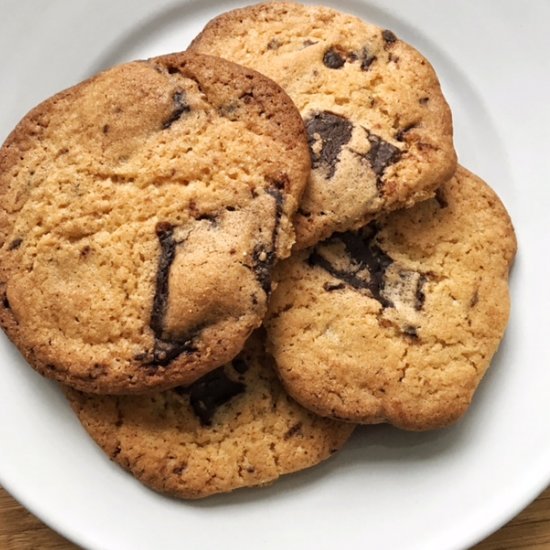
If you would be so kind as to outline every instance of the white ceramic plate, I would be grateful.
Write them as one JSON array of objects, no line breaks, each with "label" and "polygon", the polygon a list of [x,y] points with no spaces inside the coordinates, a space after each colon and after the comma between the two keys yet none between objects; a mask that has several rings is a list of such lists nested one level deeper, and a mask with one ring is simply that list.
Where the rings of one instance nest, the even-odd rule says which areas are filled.
[{"label": "white ceramic plate", "polygon": [[[547,486],[550,479],[550,364],[548,210],[550,203],[550,32],[550,5],[547,1],[343,0],[329,3],[391,29],[422,51],[435,65],[454,113],[457,147],[461,162],[491,183],[507,205],[517,228],[520,252],[512,276],[513,313],[506,338],[465,419],[450,430],[421,434],[404,433],[387,427],[361,428],[341,454],[319,467],[284,479],[270,488],[246,490],[196,503],[177,502],[150,492],[108,460],[83,431],[55,386],[34,374],[4,337],[0,338],[0,482],[28,508],[55,529],[86,548],[111,550],[187,548],[214,549],[349,548],[446,550],[464,548],[481,539],[507,521]],[[238,4],[228,0],[78,0],[0,0],[0,141],[32,105],[106,66],[124,61],[183,49],[209,18]]]}]

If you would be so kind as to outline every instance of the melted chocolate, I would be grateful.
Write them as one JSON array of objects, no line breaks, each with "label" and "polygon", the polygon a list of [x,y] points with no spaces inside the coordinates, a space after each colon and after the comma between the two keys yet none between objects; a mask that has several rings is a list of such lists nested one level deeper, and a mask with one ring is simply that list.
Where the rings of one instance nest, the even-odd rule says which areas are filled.
[{"label": "melted chocolate", "polygon": [[334,49],[335,48],[331,48],[325,52],[323,59],[323,64],[327,67],[331,69],[338,69],[342,67],[345,63],[345,59],[338,50]]},{"label": "melted chocolate", "polygon": [[210,426],[212,423],[212,419],[217,409],[237,395],[243,393],[246,387],[245,384],[231,380],[226,374],[222,366],[204,376],[195,382],[186,389],[189,395],[191,407],[203,426]]},{"label": "melted chocolate", "polygon": [[[327,170],[327,177],[332,178],[335,172],[339,156],[342,149],[351,139],[353,126],[351,122],[346,118],[327,111],[323,111],[315,114],[313,117],[306,121],[306,127],[308,135],[308,142],[312,159],[312,167],[315,169],[324,166]],[[322,142],[319,152],[315,151],[315,146],[318,139]]]},{"label": "melted chocolate", "polygon": [[193,342],[195,334],[193,336],[177,341],[169,341],[156,338],[155,341],[152,356],[148,355],[146,357],[150,366],[166,366],[173,360],[184,353],[192,353],[197,350],[197,349]]},{"label": "melted chocolate", "polygon": [[161,249],[157,271],[155,296],[154,297],[150,325],[157,338],[162,338],[163,334],[163,322],[167,307],[169,288],[169,272],[172,264],[175,258],[177,244],[173,237],[174,226],[166,222],[159,222],[155,228]]},{"label": "melted chocolate", "polygon": [[167,129],[171,127],[176,121],[180,119],[183,114],[189,112],[190,108],[186,101],[185,93],[181,91],[176,91],[173,96],[174,108],[170,116],[164,121],[162,125],[163,129]]},{"label": "melted chocolate", "polygon": [[183,353],[192,353],[197,350],[193,341],[203,327],[201,327],[182,337],[172,338],[165,334],[164,327],[164,319],[167,307],[169,294],[169,275],[171,266],[175,258],[177,245],[182,244],[175,240],[173,235],[174,226],[166,222],[159,222],[155,228],[161,249],[157,271],[156,282],[156,287],[150,322],[150,326],[155,336],[153,351],[139,354],[134,358],[150,367],[166,366],[173,360]]},{"label": "melted chocolate", "polygon": [[371,166],[377,178],[377,185],[380,187],[382,183],[382,177],[385,170],[388,166],[395,163],[400,159],[401,155],[400,149],[382,139],[382,138],[368,131],[367,132],[367,137],[371,145],[369,152],[364,155],[364,156]]},{"label": "melted chocolate", "polygon": [[[393,259],[384,252],[374,241],[376,231],[371,225],[361,232],[336,233],[321,245],[313,249],[308,259],[308,263],[313,266],[319,266],[336,278],[356,289],[363,290],[368,290],[372,297],[378,301],[384,307],[394,307],[393,302],[385,297],[383,293],[385,283],[384,279],[387,268],[393,263]],[[350,261],[349,270],[337,269],[322,253],[323,244],[330,245],[339,241],[344,245],[346,254]],[[359,273],[364,270],[368,270],[369,277],[365,278]]]},{"label": "melted chocolate", "polygon": [[283,195],[279,188],[284,185],[284,182],[275,181],[273,187],[265,191],[275,199],[275,222],[272,232],[271,241],[268,245],[262,244],[255,245],[252,255],[253,261],[253,269],[256,277],[265,293],[268,294],[271,292],[271,273],[276,260],[276,251],[277,236],[281,218],[282,217],[284,200]]},{"label": "melted chocolate", "polygon": [[396,36],[392,31],[388,30],[383,30],[382,33],[382,37],[386,45],[390,45],[396,42],[397,41],[397,37]]},{"label": "melted chocolate", "polygon": [[378,57],[369,55],[368,49],[366,47],[362,49],[361,56],[360,55],[361,63],[361,68],[363,71],[367,71],[370,67],[373,62],[377,59],[377,58]]}]

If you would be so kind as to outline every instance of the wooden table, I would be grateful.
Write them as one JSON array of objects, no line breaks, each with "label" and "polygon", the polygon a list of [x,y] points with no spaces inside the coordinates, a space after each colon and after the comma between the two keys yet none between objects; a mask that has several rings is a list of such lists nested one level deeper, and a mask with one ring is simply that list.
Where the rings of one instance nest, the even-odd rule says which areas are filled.
[{"label": "wooden table", "polygon": [[[78,548],[50,529],[24,509],[0,487],[0,550],[74,550]],[[476,550],[550,550],[550,487],[540,497],[513,520],[503,528],[475,547]]]}]

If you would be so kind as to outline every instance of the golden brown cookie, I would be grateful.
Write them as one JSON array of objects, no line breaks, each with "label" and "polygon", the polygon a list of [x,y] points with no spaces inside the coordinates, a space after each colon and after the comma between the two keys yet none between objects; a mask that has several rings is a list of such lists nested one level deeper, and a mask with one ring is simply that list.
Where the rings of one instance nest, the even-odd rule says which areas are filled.
[{"label": "golden brown cookie", "polygon": [[300,110],[306,124],[313,163],[313,171],[296,219],[297,248],[309,247],[334,232],[358,228],[380,213],[415,203],[433,196],[435,189],[453,175],[457,160],[453,147],[451,113],[443,95],[435,72],[427,60],[393,33],[329,8],[288,3],[266,3],[228,12],[211,21],[192,43],[190,50],[217,55],[255,69],[275,80],[285,89]]},{"label": "golden brown cookie", "polygon": [[397,211],[355,232],[338,233],[322,243],[283,262],[277,270],[278,286],[273,296],[266,324],[272,352],[285,388],[301,403],[319,414],[361,423],[388,422],[404,429],[420,430],[445,426],[459,418],[466,410],[502,338],[509,315],[508,273],[516,251],[515,234],[506,210],[494,192],[482,180],[460,167],[455,176],[438,191],[436,197],[406,210]]},{"label": "golden brown cookie", "polygon": [[241,354],[229,364],[213,371],[190,386],[143,396],[97,396],[68,389],[68,397],[85,428],[106,453],[145,484],[158,491],[182,498],[199,498],[240,488],[271,483],[281,475],[309,467],[327,458],[342,446],[354,429],[354,425],[319,417],[298,405],[284,391],[272,368],[272,360],[265,354],[262,338],[255,332]]},{"label": "golden brown cookie", "polygon": [[49,377],[88,392],[124,393],[171,387],[192,381],[233,358],[265,314],[271,271],[277,260],[288,255],[295,238],[291,221],[308,176],[310,161],[302,118],[286,94],[273,82],[255,72],[217,58],[185,53],[120,65],[51,98],[27,114],[0,149],[0,323],[34,368]]}]

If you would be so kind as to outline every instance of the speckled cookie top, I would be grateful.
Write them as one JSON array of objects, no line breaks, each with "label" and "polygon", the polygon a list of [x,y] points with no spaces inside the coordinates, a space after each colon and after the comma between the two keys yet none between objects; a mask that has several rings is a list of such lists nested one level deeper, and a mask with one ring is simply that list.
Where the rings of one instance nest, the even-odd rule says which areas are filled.
[{"label": "speckled cookie top", "polygon": [[79,389],[95,392],[135,392],[187,383],[236,356],[265,313],[271,271],[277,259],[288,255],[294,239],[291,221],[307,179],[310,163],[305,131],[299,114],[286,94],[273,82],[254,72],[220,59],[193,54],[176,54],[119,66],[54,97],[27,114],[0,150],[0,281],[2,325],[32,365],[42,373]]},{"label": "speckled cookie top", "polygon": [[191,45],[192,50],[220,56],[253,68],[272,78],[286,90],[299,109],[306,123],[313,165],[313,171],[296,219],[297,249],[312,245],[334,232],[360,227],[380,212],[406,206],[433,196],[436,187],[452,176],[457,164],[453,147],[451,114],[434,71],[427,60],[393,33],[329,8],[288,3],[268,3],[228,12],[211,21]]},{"label": "speckled cookie top", "polygon": [[439,189],[435,198],[388,216],[357,231],[336,234],[324,242],[285,261],[277,271],[278,287],[273,296],[266,324],[271,347],[284,385],[298,401],[320,414],[365,423],[389,422],[405,429],[427,429],[448,425],[464,413],[502,337],[509,315],[508,273],[516,251],[514,230],[502,203],[486,183],[460,167],[454,178]]},{"label": "speckled cookie top", "polygon": [[198,498],[243,487],[270,483],[281,475],[309,467],[328,457],[342,446],[353,430],[353,425],[321,418],[301,407],[286,394],[274,373],[271,359],[265,354],[261,337],[254,333],[241,354],[231,363],[208,374],[190,386],[143,396],[108,396],[88,395],[72,390],[68,390],[68,396],[84,427],[111,458],[134,474],[139,480],[158,491],[182,498]]}]

